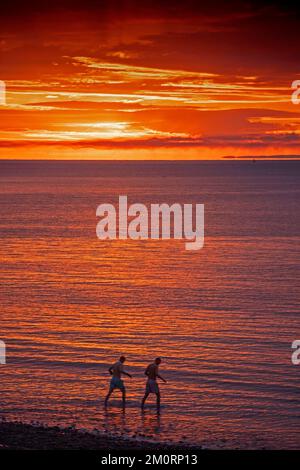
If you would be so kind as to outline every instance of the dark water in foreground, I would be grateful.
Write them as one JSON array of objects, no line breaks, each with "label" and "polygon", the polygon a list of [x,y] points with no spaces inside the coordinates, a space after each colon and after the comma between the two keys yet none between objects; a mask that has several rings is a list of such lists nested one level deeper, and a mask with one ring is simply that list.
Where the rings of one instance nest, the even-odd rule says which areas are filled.
[{"label": "dark water in foreground", "polygon": [[[1,416],[99,429],[107,432],[156,440],[184,440],[210,447],[241,448],[300,448],[300,368],[291,364],[291,342],[300,338],[299,303],[299,216],[300,162],[233,162],[140,164],[83,162],[68,163],[0,162],[1,302],[1,337],[7,344],[7,366],[1,366]],[[205,247],[195,252],[184,251],[184,241],[99,241],[96,237],[96,207],[103,202],[117,203],[119,194],[127,194],[130,203],[205,203]],[[135,379],[127,380],[128,406],[123,415],[116,396],[107,412],[103,411],[102,401],[107,389],[108,379],[107,368],[122,352],[128,357],[127,366]],[[139,405],[144,388],[144,368],[157,354],[163,357],[161,372],[169,381],[161,386],[163,406],[160,416],[151,404],[142,416]]]}]

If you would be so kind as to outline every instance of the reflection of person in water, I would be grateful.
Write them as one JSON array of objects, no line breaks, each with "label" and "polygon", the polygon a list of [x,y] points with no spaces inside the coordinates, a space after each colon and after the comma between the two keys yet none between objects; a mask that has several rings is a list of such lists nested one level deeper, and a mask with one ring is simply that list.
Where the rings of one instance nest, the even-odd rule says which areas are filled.
[{"label": "reflection of person in water", "polygon": [[144,408],[145,402],[150,393],[155,393],[157,398],[157,408],[161,407],[160,406],[160,392],[159,387],[157,382],[157,378],[161,379],[162,381],[166,383],[166,381],[163,377],[159,375],[159,365],[161,364],[161,360],[160,358],[156,358],[154,362],[148,366],[145,372],[145,374],[148,378],[146,385],[145,395],[144,395],[141,406]]},{"label": "reflection of person in water", "polygon": [[121,356],[119,360],[113,365],[109,368],[109,371],[112,376],[112,379],[111,379],[109,391],[105,399],[105,406],[106,406],[111,395],[114,390],[115,389],[119,389],[123,392],[122,393],[123,406],[125,406],[126,395],[126,391],[124,383],[121,377],[123,375],[122,374],[127,376],[132,379],[132,376],[128,373],[124,371],[124,367],[123,365],[126,360],[125,356]]},{"label": "reflection of person in water", "polygon": [[161,433],[161,416],[160,409],[156,409],[154,410],[149,408],[147,411],[143,408],[142,407],[141,419],[142,429],[143,433],[150,437],[157,436]]}]

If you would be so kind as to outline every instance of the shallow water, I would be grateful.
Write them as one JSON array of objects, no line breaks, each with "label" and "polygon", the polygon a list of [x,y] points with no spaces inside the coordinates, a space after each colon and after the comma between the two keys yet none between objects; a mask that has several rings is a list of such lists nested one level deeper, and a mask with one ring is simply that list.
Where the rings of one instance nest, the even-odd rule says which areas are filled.
[{"label": "shallow water", "polygon": [[[233,162],[141,164],[75,163],[18,163],[0,162],[1,298],[1,339],[7,343],[7,364],[1,367],[1,416],[68,425],[154,440],[183,440],[209,447],[242,448],[300,448],[300,368],[291,364],[291,342],[300,338],[299,305],[299,218],[300,162]],[[201,251],[190,252],[185,250],[183,241],[101,241],[96,238],[96,207],[103,202],[117,203],[119,194],[128,194],[129,203],[205,203],[205,246]],[[121,410],[118,393],[106,412],[102,407],[109,381],[108,368],[121,353],[127,356],[127,368],[134,376],[133,380],[126,379],[128,403],[125,413]],[[163,358],[161,373],[169,382],[161,385],[163,407],[159,416],[151,399],[143,415],[138,407],[144,390],[144,367],[159,354]]]}]

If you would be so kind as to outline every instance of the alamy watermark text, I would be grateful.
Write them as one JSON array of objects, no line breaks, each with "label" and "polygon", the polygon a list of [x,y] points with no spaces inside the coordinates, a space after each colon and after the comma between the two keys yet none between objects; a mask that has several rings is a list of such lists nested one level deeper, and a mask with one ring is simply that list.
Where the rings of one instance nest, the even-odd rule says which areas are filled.
[{"label": "alamy watermark text", "polygon": [[136,203],[128,206],[128,199],[126,195],[120,195],[118,208],[111,204],[105,203],[98,206],[95,215],[101,219],[97,224],[96,231],[97,237],[101,240],[130,239],[134,240],[161,239],[186,239],[185,246],[186,250],[200,250],[204,245],[204,204],[195,204],[195,210],[192,204],[184,204],[174,203],[171,206],[165,203],[159,204],[150,204],[150,211],[144,204]]}]

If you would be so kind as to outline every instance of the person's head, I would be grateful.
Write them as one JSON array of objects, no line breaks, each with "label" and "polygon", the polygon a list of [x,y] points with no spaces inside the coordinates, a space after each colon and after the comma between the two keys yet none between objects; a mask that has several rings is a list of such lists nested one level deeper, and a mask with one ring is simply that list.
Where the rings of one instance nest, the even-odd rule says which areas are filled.
[{"label": "person's head", "polygon": [[160,365],[161,363],[161,358],[157,357],[159,358],[156,358],[154,362],[155,362],[156,365]]},{"label": "person's head", "polygon": [[126,360],[125,356],[121,356],[119,360],[120,360],[121,363],[124,363]]}]

